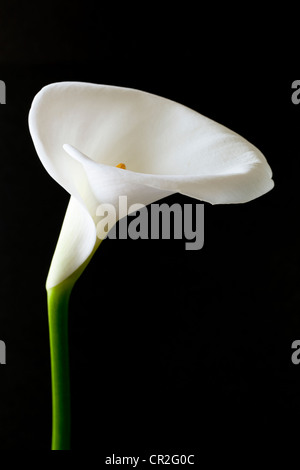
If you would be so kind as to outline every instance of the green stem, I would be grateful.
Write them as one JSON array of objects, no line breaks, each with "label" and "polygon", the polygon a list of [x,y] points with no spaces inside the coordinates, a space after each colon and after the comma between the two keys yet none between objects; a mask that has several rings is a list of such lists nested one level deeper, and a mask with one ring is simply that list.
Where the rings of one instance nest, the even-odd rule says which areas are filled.
[{"label": "green stem", "polygon": [[90,261],[102,241],[97,239],[94,249],[89,257],[72,275],[56,286],[47,289],[48,311],[50,346],[51,370],[52,396],[52,450],[70,450],[71,430],[70,376],[69,366],[68,315],[69,298],[74,285]]},{"label": "green stem", "polygon": [[51,366],[52,396],[52,450],[66,450],[70,449],[70,419],[71,415],[70,398],[69,348],[68,347],[68,307],[70,294],[73,286],[69,283],[64,282],[48,290],[48,313],[50,344]]}]

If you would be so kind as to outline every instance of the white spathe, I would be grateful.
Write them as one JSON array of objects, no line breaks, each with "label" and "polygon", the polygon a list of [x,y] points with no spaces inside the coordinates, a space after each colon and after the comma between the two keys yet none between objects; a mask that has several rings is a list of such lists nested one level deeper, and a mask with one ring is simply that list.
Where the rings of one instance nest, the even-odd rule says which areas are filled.
[{"label": "white spathe", "polygon": [[[61,82],[47,85],[35,96],[29,114],[29,126],[34,145],[43,165],[52,177],[70,193],[71,197],[47,279],[47,288],[53,287],[63,281],[85,262],[92,252],[97,242],[96,225],[97,221],[96,210],[100,203],[110,203],[117,207],[119,195],[128,196],[128,207],[135,203],[148,204],[176,192],[214,204],[245,203],[262,195],[273,188],[272,172],[263,154],[245,139],[223,126],[180,104],[158,96],[132,89],[78,82]],[[126,163],[127,170],[115,167],[121,162]]]}]

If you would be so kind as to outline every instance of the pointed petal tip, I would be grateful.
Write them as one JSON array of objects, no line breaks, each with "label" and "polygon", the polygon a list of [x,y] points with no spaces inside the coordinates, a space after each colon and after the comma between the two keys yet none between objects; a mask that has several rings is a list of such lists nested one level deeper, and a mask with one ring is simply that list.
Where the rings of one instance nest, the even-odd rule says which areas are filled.
[{"label": "pointed petal tip", "polygon": [[63,144],[63,148],[67,154],[77,161],[81,163],[82,163],[86,160],[91,160],[90,158],[75,147],[73,145],[69,144]]},{"label": "pointed petal tip", "polygon": [[80,153],[73,145],[69,144],[63,144],[63,149],[71,156],[77,159]]}]

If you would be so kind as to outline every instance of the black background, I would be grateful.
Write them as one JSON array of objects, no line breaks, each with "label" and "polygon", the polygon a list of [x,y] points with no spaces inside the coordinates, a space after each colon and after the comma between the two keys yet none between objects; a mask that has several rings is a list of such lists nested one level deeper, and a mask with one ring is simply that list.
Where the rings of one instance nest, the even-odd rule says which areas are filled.
[{"label": "black background", "polygon": [[[0,338],[7,344],[7,364],[0,367],[0,450],[49,450],[51,438],[51,392],[45,281],[69,197],[47,174],[36,155],[28,129],[27,116],[34,95],[47,83],[69,80],[109,84],[141,89],[178,101],[223,124],[247,138],[264,153],[274,173],[275,188],[265,196],[244,205],[205,206],[205,243],[202,251],[186,251],[182,241],[105,240],[72,293],[70,308],[70,344],[72,391],[72,450],[100,460],[112,454],[146,456],[150,453],[196,453],[198,463],[209,448],[213,459],[222,446],[231,459],[242,445],[249,455],[270,447],[278,452],[283,436],[296,436],[300,410],[300,367],[291,363],[292,341],[300,338],[299,293],[298,179],[299,167],[298,135],[300,109],[291,102],[291,82],[297,78],[285,55],[294,42],[281,43],[280,33],[285,23],[265,23],[260,12],[253,12],[249,26],[244,23],[250,12],[211,11],[197,10],[188,5],[163,11],[147,4],[133,7],[113,5],[110,11],[102,2],[80,4],[55,2],[40,7],[32,3],[2,2],[0,9],[0,79],[6,82],[8,103],[0,108],[1,282]],[[194,203],[198,202],[175,194],[165,202]]]}]

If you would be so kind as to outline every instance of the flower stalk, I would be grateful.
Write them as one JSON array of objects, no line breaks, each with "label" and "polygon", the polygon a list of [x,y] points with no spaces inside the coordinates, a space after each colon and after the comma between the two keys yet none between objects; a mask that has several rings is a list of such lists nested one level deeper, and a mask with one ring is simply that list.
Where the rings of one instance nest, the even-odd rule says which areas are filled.
[{"label": "flower stalk", "polygon": [[84,264],[69,277],[61,283],[53,287],[47,289],[48,318],[49,326],[50,353],[51,369],[52,403],[52,439],[51,450],[70,450],[71,446],[71,403],[69,355],[69,336],[68,319],[69,301],[72,290],[76,282],[89,263],[95,252],[100,245],[102,240],[98,239],[91,254]]},{"label": "flower stalk", "polygon": [[48,306],[49,335],[50,339],[51,374],[52,392],[52,450],[70,450],[71,414],[70,389],[69,353],[68,336],[68,310],[70,294],[73,286],[71,282],[64,281],[64,282],[48,290],[47,294]]}]

